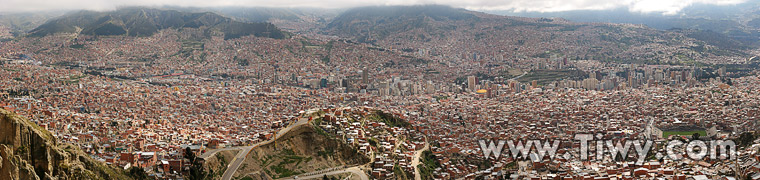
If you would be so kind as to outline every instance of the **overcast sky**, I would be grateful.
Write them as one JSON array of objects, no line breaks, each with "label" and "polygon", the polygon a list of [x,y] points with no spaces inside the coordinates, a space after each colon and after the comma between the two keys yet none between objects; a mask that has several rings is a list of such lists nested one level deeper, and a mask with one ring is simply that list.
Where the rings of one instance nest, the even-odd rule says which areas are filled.
[{"label": "overcast sky", "polygon": [[575,10],[601,10],[619,8],[626,8],[633,12],[675,14],[685,7],[695,4],[730,5],[742,3],[747,0],[0,0],[0,12],[25,12],[47,10],[76,10],[80,9],[97,10],[110,10],[122,6],[161,6],[165,5],[198,7],[221,6],[245,6],[284,7],[303,7],[342,8],[375,5],[406,5],[429,4],[439,4],[475,10],[511,10],[516,11],[551,12]]}]

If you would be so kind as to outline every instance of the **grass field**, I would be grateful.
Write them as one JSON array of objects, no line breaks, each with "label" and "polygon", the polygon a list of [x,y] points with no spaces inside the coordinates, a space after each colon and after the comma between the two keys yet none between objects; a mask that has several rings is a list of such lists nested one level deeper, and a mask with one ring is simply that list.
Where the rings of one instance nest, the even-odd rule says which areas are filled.
[{"label": "grass field", "polygon": [[699,133],[700,136],[706,136],[706,131],[702,130],[701,131],[697,130],[699,131],[664,131],[663,134],[663,138],[666,138],[671,135],[681,135],[689,137],[696,133]]},{"label": "grass field", "polygon": [[517,79],[516,80],[522,83],[529,83],[535,79],[539,85],[545,85],[554,81],[558,81],[564,79],[581,79],[587,75],[583,71],[575,70],[534,70],[529,73]]}]

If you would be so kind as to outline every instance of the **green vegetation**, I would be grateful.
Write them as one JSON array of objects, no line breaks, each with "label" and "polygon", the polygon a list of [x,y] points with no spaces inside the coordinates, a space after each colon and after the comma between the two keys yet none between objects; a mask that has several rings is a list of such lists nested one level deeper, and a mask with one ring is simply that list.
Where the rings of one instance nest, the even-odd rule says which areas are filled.
[{"label": "green vegetation", "polygon": [[69,46],[70,48],[79,49],[83,49],[84,47],[84,45],[82,44],[74,44]]},{"label": "green vegetation", "polygon": [[[274,178],[280,178],[287,177],[299,174],[304,172],[298,172],[291,169],[287,168],[287,166],[295,167],[299,167],[303,163],[307,163],[312,161],[312,157],[308,157],[295,155],[295,152],[291,149],[284,148],[276,155],[272,156],[268,156],[261,160],[261,165],[268,168],[264,169],[267,174]],[[281,161],[275,165],[268,166],[273,163],[273,158]]]},{"label": "green vegetation", "polygon": [[379,111],[379,110],[375,112],[375,116],[370,116],[370,118],[372,118],[381,122],[382,122],[391,127],[410,127],[411,125],[410,123],[392,114],[383,112],[384,111]]},{"label": "green vegetation", "polygon": [[376,138],[372,137],[371,137],[368,139],[368,143],[372,146],[377,147],[377,146],[379,142]]},{"label": "green vegetation", "polygon": [[249,61],[249,60],[244,58],[240,58],[237,56],[236,56],[233,58],[236,63],[240,66],[248,66],[250,62]]},{"label": "green vegetation", "polygon": [[372,47],[367,47],[368,50],[374,50],[381,51],[385,51],[385,49],[384,48]]},{"label": "green vegetation", "polygon": [[185,58],[189,58],[193,57],[193,52],[197,50],[201,52],[204,48],[204,43],[200,41],[194,40],[182,40],[181,43],[181,47],[179,51],[178,51],[176,55],[178,55],[181,57]]},{"label": "green vegetation", "polygon": [[220,166],[225,167],[226,167],[228,163],[226,158],[222,155],[220,154],[222,153],[218,153],[214,156],[220,161]]},{"label": "green vegetation", "polygon": [[26,149],[25,146],[21,145],[16,148],[16,153],[22,155],[26,153]]},{"label": "green vegetation", "polygon": [[323,130],[319,125],[322,123],[323,119],[322,117],[317,117],[311,121],[312,125],[315,125],[311,127],[316,131],[316,133],[322,136],[329,138],[333,138],[334,136],[331,134]]},{"label": "green vegetation", "polygon": [[318,156],[323,158],[326,159],[329,157],[332,157],[334,154],[334,150],[332,148],[328,148],[328,149],[318,151],[317,154]]},{"label": "green vegetation", "polygon": [[[23,131],[21,135],[34,138],[41,138],[43,141],[27,142],[21,142],[11,150],[20,154],[18,157],[9,159],[14,163],[20,166],[25,166],[35,164],[34,166],[40,165],[49,166],[51,168],[37,168],[29,169],[36,173],[54,174],[52,172],[67,172],[62,174],[55,173],[56,177],[63,179],[138,179],[136,178],[131,178],[127,172],[121,169],[113,168],[91,158],[83,152],[77,146],[70,144],[56,144],[55,140],[50,132],[40,127],[24,118],[6,110],[0,108],[0,120],[12,126],[7,128],[27,129],[30,131]],[[65,162],[61,161],[49,162],[40,160],[46,160],[55,157],[71,157]],[[22,154],[36,154],[38,155],[26,156]],[[28,162],[36,162],[31,164]]]},{"label": "green vegetation", "polygon": [[330,62],[330,59],[328,55],[326,55],[322,57],[321,60],[322,62],[326,64]]},{"label": "green vegetation", "polygon": [[406,171],[401,170],[401,169],[398,165],[394,165],[393,170],[394,174],[398,177],[395,179],[400,179],[404,180],[405,179],[409,179],[414,177],[414,175],[406,172]]},{"label": "green vegetation", "polygon": [[320,127],[314,127],[315,130],[318,134],[328,138],[332,138],[333,136],[330,134],[326,132]]},{"label": "green vegetation", "polygon": [[192,162],[191,163],[190,168],[188,174],[187,172],[186,178],[192,180],[197,180],[208,179],[210,174],[213,174],[213,172],[206,172],[203,167],[201,160],[203,158],[199,158],[195,156],[195,155],[190,148],[190,147],[185,148],[185,153],[184,157]]},{"label": "green vegetation", "polygon": [[131,167],[127,170],[129,175],[129,176],[135,179],[142,180],[146,180],[148,179],[148,175],[147,174],[142,168],[135,167]]},{"label": "green vegetation", "polygon": [[715,32],[707,30],[695,30],[686,34],[687,36],[698,40],[703,41],[709,44],[717,47],[721,49],[745,49],[748,47],[741,43],[741,42],[726,36],[720,33]]},{"label": "green vegetation", "polygon": [[441,74],[441,72],[431,69],[426,69],[425,72],[425,74]]},{"label": "green vegetation", "polygon": [[272,177],[279,178],[288,177],[296,174],[297,173],[289,169],[283,167],[282,164],[278,164],[278,165],[268,167],[278,175],[276,175]]},{"label": "green vegetation", "polygon": [[760,138],[760,134],[754,134],[750,132],[745,132],[740,135],[740,137],[736,140],[737,145],[740,147],[746,147],[753,144],[753,141],[758,138]]},{"label": "green vegetation", "polygon": [[[433,27],[431,21],[441,21],[445,22],[456,21],[461,21],[478,22],[480,18],[464,10],[438,5],[422,5],[420,6],[398,6],[353,8],[343,13],[337,17],[330,23],[326,26],[329,30],[345,36],[353,37],[360,42],[372,44],[387,37],[398,33],[416,29]],[[409,38],[424,41],[430,40],[424,35],[409,36]]]},{"label": "green vegetation", "polygon": [[224,39],[231,39],[251,35],[259,37],[267,37],[279,39],[288,38],[290,34],[280,30],[271,23],[263,22],[253,22],[247,23],[235,21],[229,18],[216,14],[208,12],[193,13],[159,9],[133,7],[135,8],[121,8],[114,11],[103,12],[91,11],[84,11],[67,14],[59,18],[54,19],[47,22],[30,31],[29,36],[36,37],[40,37],[57,33],[77,33],[77,26],[82,28],[81,34],[85,34],[99,36],[123,35],[143,37],[152,35],[160,30],[165,29],[200,28],[204,30],[200,38],[210,37],[215,32],[220,32],[224,34]]},{"label": "green vegetation", "polygon": [[586,73],[582,71],[578,70],[534,70],[516,80],[522,83],[529,83],[536,80],[539,85],[544,85],[554,81],[558,81],[564,79],[582,79],[587,77]]},{"label": "green vegetation", "polygon": [[317,118],[313,118],[311,122],[313,125],[318,126],[322,123],[323,118],[321,117],[315,117]]},{"label": "green vegetation", "polygon": [[421,164],[418,165],[419,172],[422,179],[432,179],[432,174],[435,169],[441,167],[439,162],[436,159],[434,154],[429,150],[422,151],[422,155],[420,160]]},{"label": "green vegetation", "polygon": [[700,135],[698,136],[706,136],[706,131],[702,130],[698,130],[696,131],[664,131],[663,133],[663,137],[666,138],[670,136],[671,135],[680,135],[690,137],[697,133]]},{"label": "green vegetation", "polygon": [[83,30],[83,32],[87,32],[87,34],[96,35],[110,36],[113,35],[121,35],[126,34],[127,31],[122,27],[118,25],[111,23],[108,23],[93,27],[89,27],[94,29],[89,30],[87,29]]},{"label": "green vegetation", "polygon": [[436,100],[441,101],[439,100],[444,100],[449,98],[449,96],[445,96],[441,95],[443,96],[433,96]]}]

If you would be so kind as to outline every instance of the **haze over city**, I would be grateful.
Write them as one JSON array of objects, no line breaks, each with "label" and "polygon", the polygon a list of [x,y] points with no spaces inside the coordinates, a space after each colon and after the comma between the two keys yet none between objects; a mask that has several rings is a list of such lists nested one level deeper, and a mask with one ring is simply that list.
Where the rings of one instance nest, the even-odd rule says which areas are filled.
[{"label": "haze over city", "polygon": [[468,1],[446,0],[368,0],[364,1],[342,0],[329,0],[321,1],[301,0],[279,1],[255,0],[228,0],[216,1],[194,0],[62,0],[58,1],[40,0],[4,0],[0,12],[29,12],[51,10],[112,10],[118,7],[133,6],[170,6],[193,7],[222,7],[226,6],[245,7],[267,7],[290,8],[348,8],[364,6],[417,5],[428,5],[435,4],[475,10],[507,10],[519,12],[553,12],[583,10],[607,10],[619,8],[626,8],[632,12],[649,13],[677,14],[681,9],[693,5],[707,5],[730,6],[743,3],[748,0],[627,0],[623,1],[591,0],[566,1],[550,0],[474,0]]},{"label": "haze over city", "polygon": [[190,179],[251,180],[288,179],[357,180],[379,179],[424,180],[478,179],[625,180],[641,179],[660,180],[760,180],[760,0],[635,0],[617,1],[583,0],[568,1],[546,0],[451,1],[447,0],[373,1],[330,0],[326,1],[190,0],[114,0],[0,0],[0,179]]}]

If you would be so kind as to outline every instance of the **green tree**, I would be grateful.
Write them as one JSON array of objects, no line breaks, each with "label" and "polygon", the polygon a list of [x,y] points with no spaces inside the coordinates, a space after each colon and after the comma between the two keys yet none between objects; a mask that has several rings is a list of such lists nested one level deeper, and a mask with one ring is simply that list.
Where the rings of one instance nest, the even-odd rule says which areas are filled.
[{"label": "green tree", "polygon": [[197,180],[208,179],[208,177],[209,173],[204,170],[203,165],[199,159],[195,155],[190,148],[191,147],[187,147],[185,151],[185,158],[189,160],[191,164],[189,171],[187,175],[187,178],[191,180]]},{"label": "green tree", "polygon": [[130,167],[128,170],[128,172],[129,176],[135,179],[142,180],[147,180],[148,178],[148,176],[144,170],[144,169],[136,167]]}]

